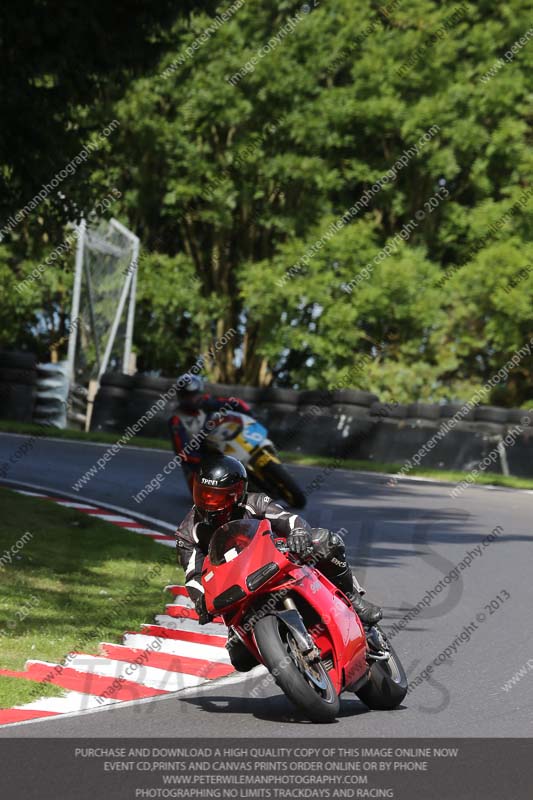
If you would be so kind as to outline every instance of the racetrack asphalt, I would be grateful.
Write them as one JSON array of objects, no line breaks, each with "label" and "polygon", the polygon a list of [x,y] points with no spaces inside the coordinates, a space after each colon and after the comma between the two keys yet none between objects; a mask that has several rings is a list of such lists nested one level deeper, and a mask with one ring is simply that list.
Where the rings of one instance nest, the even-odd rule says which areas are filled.
[{"label": "racetrack asphalt", "polygon": [[[525,737],[533,735],[533,668],[533,634],[530,619],[533,606],[532,553],[532,492],[471,486],[458,498],[450,497],[451,484],[402,479],[395,487],[388,486],[388,476],[337,469],[327,475],[321,467],[290,467],[304,488],[320,475],[324,478],[319,489],[311,493],[305,515],[313,525],[345,530],[348,557],[369,598],[384,607],[384,628],[391,631],[425,595],[428,605],[393,634],[393,643],[412,682],[430,663],[434,672],[409,692],[401,708],[391,712],[370,712],[351,694],[342,695],[340,719],[327,728],[327,735],[350,737]],[[0,737],[61,736],[240,737],[324,737],[325,727],[308,723],[290,704],[261,669],[239,679],[225,678],[183,695],[170,695],[132,705],[119,705],[78,716],[60,717],[2,729]],[[36,439],[27,454],[10,463],[10,459],[28,437],[0,434],[0,464],[9,462],[8,480],[36,485],[109,504],[177,525],[191,505],[182,477],[176,472],[139,505],[132,498],[170,459],[171,453],[124,447],[79,493],[71,486],[106,451],[106,445]],[[449,573],[470,554],[470,564],[452,580]],[[455,651],[435,666],[434,661],[455,640]],[[506,691],[503,687],[522,667],[523,675]],[[494,540],[487,543],[486,537],[497,528]],[[458,639],[467,624],[471,632]]]}]

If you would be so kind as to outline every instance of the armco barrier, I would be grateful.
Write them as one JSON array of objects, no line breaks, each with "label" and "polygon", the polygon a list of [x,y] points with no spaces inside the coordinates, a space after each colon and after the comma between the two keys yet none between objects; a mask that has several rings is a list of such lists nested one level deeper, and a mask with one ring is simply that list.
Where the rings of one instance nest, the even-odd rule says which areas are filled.
[{"label": "armco barrier", "polygon": [[[402,464],[409,459],[435,435],[462,407],[459,403],[443,404],[414,403],[409,405],[381,402],[371,393],[353,390],[298,392],[294,390],[274,387],[263,388],[207,383],[207,391],[219,397],[237,396],[249,403],[255,414],[268,428],[270,436],[280,449],[307,454]],[[470,412],[431,449],[426,452],[420,463],[427,467],[449,470],[470,470],[495,450],[512,427],[521,423],[528,410],[481,406]],[[106,428],[119,432],[125,425],[134,423],[160,395],[172,385],[171,379],[137,375],[120,400],[126,410],[124,424]],[[511,474],[524,477],[533,476],[533,410],[528,423],[511,448],[506,448],[507,462]],[[167,437],[167,418],[174,412],[175,403],[172,399],[142,431],[140,435]],[[94,407],[108,420],[114,415],[106,413],[106,392],[100,390]],[[490,467],[490,472],[502,472],[500,457]],[[102,384],[113,385],[113,379],[104,377]]]}]

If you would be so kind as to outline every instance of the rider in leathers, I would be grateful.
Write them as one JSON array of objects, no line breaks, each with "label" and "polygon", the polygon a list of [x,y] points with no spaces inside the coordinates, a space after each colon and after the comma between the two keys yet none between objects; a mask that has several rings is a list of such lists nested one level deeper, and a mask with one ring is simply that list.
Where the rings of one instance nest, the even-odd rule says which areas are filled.
[{"label": "rider in leathers", "polygon": [[[314,557],[313,565],[349,597],[363,624],[371,627],[381,619],[382,613],[379,607],[363,599],[360,586],[354,578],[347,561],[344,545],[340,535],[323,528],[312,528],[305,519],[288,511],[265,494],[247,492],[247,475],[244,466],[234,458],[227,456],[215,456],[203,464],[194,476],[193,493],[195,504],[178,528],[176,533],[178,558],[185,572],[186,587],[198,613],[200,625],[208,623],[210,618],[206,609],[201,577],[202,568],[212,534],[222,524],[231,520],[251,518],[268,519],[275,534],[286,539],[289,550],[297,555]],[[236,633],[230,629],[227,646],[233,666],[240,671],[247,671],[258,664],[239,639]]]},{"label": "rider in leathers", "polygon": [[201,462],[210,452],[208,434],[209,422],[220,414],[226,414],[234,411],[253,416],[250,406],[242,400],[235,397],[225,398],[212,396],[205,392],[205,380],[200,376],[188,373],[181,376],[177,382],[178,391],[177,396],[178,403],[176,411],[169,420],[170,434],[175,454],[180,457],[182,470],[191,492],[194,474],[198,471]]}]

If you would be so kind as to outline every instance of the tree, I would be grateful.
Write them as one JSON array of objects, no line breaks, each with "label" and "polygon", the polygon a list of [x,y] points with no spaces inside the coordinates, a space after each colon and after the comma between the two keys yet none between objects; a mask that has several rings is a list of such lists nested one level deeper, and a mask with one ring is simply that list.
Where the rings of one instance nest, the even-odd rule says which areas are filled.
[{"label": "tree", "polygon": [[[231,327],[239,332],[218,355],[209,377],[222,381],[321,387],[352,373],[360,355],[372,357],[354,382],[395,400],[459,398],[483,384],[490,372],[522,345],[529,333],[528,310],[533,290],[528,274],[511,292],[505,288],[526,265],[532,231],[530,120],[533,47],[526,41],[513,53],[510,49],[529,28],[530,4],[511,0],[501,5],[459,3],[451,7],[428,0],[391,0],[377,9],[369,0],[340,0],[332,6],[280,2],[260,5],[234,2],[222,25],[202,10],[174,24],[166,37],[167,53],[157,65],[132,81],[120,101],[99,106],[122,123],[94,165],[89,186],[94,196],[115,185],[124,193],[117,212],[141,237],[145,255],[140,267],[137,342],[140,367],[174,372],[186,367]],[[510,383],[493,395],[500,402],[521,403],[527,396],[533,362],[525,358]]]},{"label": "tree", "polygon": [[[8,1],[0,9],[2,125],[0,131],[0,264],[3,303],[0,346],[29,346],[46,360],[50,345],[64,338],[68,324],[73,256],[60,258],[29,286],[21,284],[69,234],[65,225],[88,213],[98,198],[90,175],[105,162],[109,139],[100,132],[113,121],[113,103],[119,98],[133,77],[151,68],[168,45],[167,30],[178,14],[187,19],[193,7],[214,9],[212,0],[181,2],[179,6],[168,0],[147,4],[139,0],[123,0],[112,5],[101,0],[88,4],[75,0],[59,3],[48,0],[29,0],[22,11],[20,4]],[[84,160],[77,156],[85,149],[90,156]],[[116,127],[110,124],[111,136]]]},{"label": "tree", "polygon": [[[64,3],[51,0],[27,0],[22,11],[19,3],[8,0],[0,8],[0,32],[2,57],[0,63],[0,88],[3,122],[0,131],[0,212],[2,220],[16,213],[85,145],[99,122],[98,116],[88,112],[97,106],[101,109],[117,98],[134,75],[146,70],[160,56],[166,46],[165,31],[178,14],[177,5],[169,0],[161,0],[148,4],[138,0],[123,0],[113,3],[96,0],[90,4],[75,0]],[[181,2],[178,13],[187,14],[199,3]],[[60,198],[56,205],[60,213],[65,204],[65,198]],[[78,192],[84,198],[83,182],[78,182]],[[199,7],[213,8],[213,3],[202,2]]]},{"label": "tree", "polygon": [[[403,398],[446,396],[464,384],[464,367],[446,343],[448,310],[455,303],[444,270],[468,262],[480,236],[479,221],[488,202],[501,214],[522,189],[529,171],[526,89],[522,65],[510,64],[519,77],[501,74],[507,101],[481,79],[504,40],[526,24],[526,15],[518,3],[510,3],[499,11],[460,5],[452,9],[421,0],[408,8],[394,0],[379,11],[365,1],[344,2],[303,15],[296,3],[251,10],[245,5],[166,80],[160,80],[171,56],[162,61],[156,74],[137,80],[118,107],[128,123],[112,145],[115,180],[133,185],[125,210],[150,247],[181,258],[183,276],[192,308],[182,363],[230,326],[240,328],[240,341],[223,353],[212,376],[226,381],[278,381],[310,387],[339,374],[359,352],[371,352],[388,328],[396,338],[362,380],[383,392],[400,393]],[[427,210],[399,254],[389,259],[355,292],[345,293],[340,286],[359,272],[444,187],[449,195]],[[358,203],[353,220],[287,282],[286,276],[333,222]],[[196,15],[190,30],[178,23],[173,29],[178,53],[191,44],[210,26],[206,15]],[[245,75],[249,62],[274,33],[280,41]],[[395,164],[395,174],[364,204],[360,201]],[[515,219],[523,236],[528,228],[526,204]],[[297,21],[289,34],[279,35],[290,18]],[[475,359],[467,366],[476,383]],[[151,318],[148,294],[143,319]],[[183,296],[183,285],[172,293]]]}]

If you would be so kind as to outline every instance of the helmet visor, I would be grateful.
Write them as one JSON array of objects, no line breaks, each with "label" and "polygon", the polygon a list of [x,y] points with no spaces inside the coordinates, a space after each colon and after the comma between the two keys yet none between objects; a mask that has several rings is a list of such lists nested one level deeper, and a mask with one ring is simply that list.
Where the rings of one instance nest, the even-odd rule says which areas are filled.
[{"label": "helmet visor", "polygon": [[218,488],[202,484],[199,479],[195,476],[193,488],[193,497],[194,503],[199,510],[207,512],[225,511],[231,509],[234,505],[238,503],[244,493],[244,480],[239,481],[231,486],[222,488]]}]

